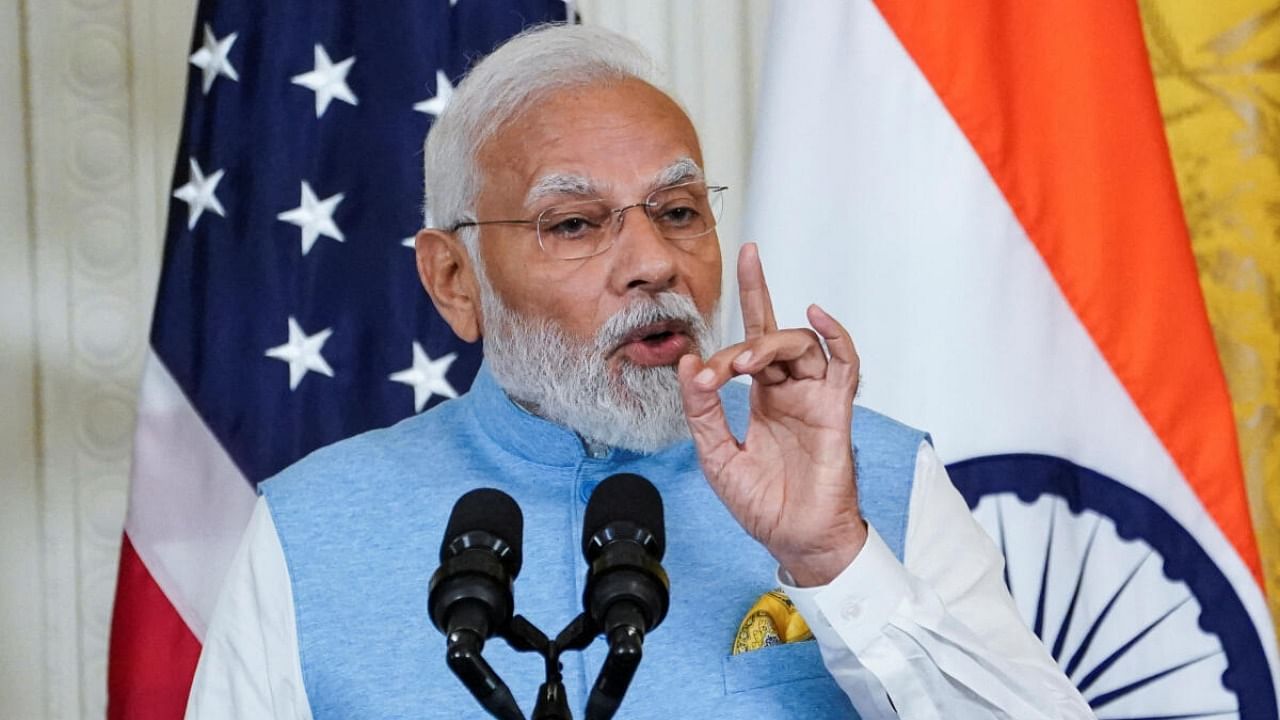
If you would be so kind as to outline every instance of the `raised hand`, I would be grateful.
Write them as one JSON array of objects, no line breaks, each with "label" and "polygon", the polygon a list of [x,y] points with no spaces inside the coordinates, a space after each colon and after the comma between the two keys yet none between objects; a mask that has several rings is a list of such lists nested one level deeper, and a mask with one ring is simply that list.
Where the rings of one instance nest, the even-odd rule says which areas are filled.
[{"label": "raised hand", "polygon": [[[745,530],[763,544],[800,586],[827,584],[847,566],[865,543],[867,527],[859,513],[850,432],[853,400],[859,380],[859,360],[851,338],[842,325],[815,304],[808,307],[807,318],[813,329],[778,329],[756,246],[748,243],[740,251],[737,270],[745,340],[716,353],[704,362],[695,354],[682,357],[678,369],[685,411],[702,468],[712,487]],[[749,423],[744,442],[739,443],[730,432],[717,390],[735,375],[752,375]]]}]

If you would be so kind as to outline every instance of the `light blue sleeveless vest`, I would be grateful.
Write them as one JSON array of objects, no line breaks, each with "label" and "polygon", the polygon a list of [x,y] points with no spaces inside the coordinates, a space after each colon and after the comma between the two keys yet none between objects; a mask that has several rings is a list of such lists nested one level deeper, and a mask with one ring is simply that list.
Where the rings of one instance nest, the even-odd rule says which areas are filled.
[{"label": "light blue sleeveless vest", "polygon": [[[672,585],[668,618],[646,638],[644,658],[617,718],[849,718],[858,716],[824,668],[815,642],[774,646],[734,657],[729,653],[738,625],[757,597],[776,586],[776,562],[741,529],[706,484],[689,441],[649,456],[614,449],[592,458],[574,433],[525,412],[509,400],[483,367],[469,394],[387,429],[371,432],[317,451],[261,486],[278,530],[291,578],[304,683],[315,719],[436,718],[488,717],[444,664],[445,641],[427,618],[427,589],[450,510],[457,497],[478,486],[498,487],[511,494],[525,513],[524,568],[515,585],[516,609],[551,637],[580,612],[586,567],[579,548],[585,504],[596,484],[615,472],[634,472],[652,480],[665,504],[667,550],[664,562]],[[862,512],[898,557],[902,557],[908,503],[918,447],[926,435],[859,407],[853,422]],[[485,657],[503,677],[528,715],[543,675],[542,660],[534,654],[516,654],[495,638],[485,647]],[[564,679],[575,717],[582,718],[586,695],[601,665],[606,645],[599,638],[587,651],[564,656]],[[741,437],[748,417],[747,387],[732,382],[722,394],[732,429]]]}]

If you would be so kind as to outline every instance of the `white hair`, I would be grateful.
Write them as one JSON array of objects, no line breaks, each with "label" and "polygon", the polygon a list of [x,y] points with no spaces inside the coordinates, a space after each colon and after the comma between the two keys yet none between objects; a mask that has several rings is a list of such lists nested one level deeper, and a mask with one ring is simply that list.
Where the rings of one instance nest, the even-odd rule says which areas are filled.
[{"label": "white hair", "polygon": [[[602,325],[594,338],[573,338],[554,320],[524,315],[504,303],[488,279],[478,248],[479,228],[467,227],[457,233],[471,257],[480,292],[485,358],[499,384],[510,397],[541,416],[565,425],[587,439],[642,452],[652,452],[688,435],[675,366],[642,367],[623,362],[614,374],[607,359],[628,334],[655,321],[679,322],[694,342],[692,350],[705,356],[718,347],[716,311],[702,317],[691,298],[671,291],[633,300]],[[635,42],[603,28],[578,25],[544,25],[531,28],[503,44],[469,71],[433,125],[424,147],[425,183],[424,225],[447,230],[461,222],[475,221],[475,207],[483,182],[476,158],[490,138],[550,94],[566,88],[640,80],[662,90],[659,67]],[[589,178],[557,174],[543,179],[530,192],[593,190]],[[701,170],[691,158],[680,158],[658,176],[664,185],[672,178],[701,178]]]},{"label": "white hair", "polygon": [[524,315],[505,305],[484,276],[483,264],[477,264],[486,329],[484,355],[493,375],[508,396],[535,414],[567,427],[588,440],[641,453],[652,453],[689,436],[675,365],[644,367],[622,362],[616,374],[610,371],[607,358],[630,333],[651,323],[672,319],[684,324],[694,344],[692,350],[704,358],[719,346],[717,308],[704,317],[689,296],[670,291],[640,297],[614,314],[600,328],[593,339],[580,340],[570,337],[555,321]]},{"label": "white hair", "polygon": [[[635,78],[660,88],[661,80],[658,66],[640,46],[625,37],[600,27],[582,25],[542,24],[525,30],[497,48],[469,71],[430,130],[424,148],[425,184],[424,225],[447,229],[460,222],[474,219],[475,203],[482,186],[476,159],[484,143],[500,128],[517,118],[538,100],[559,89]],[[475,233],[465,232],[461,237],[474,259],[479,260]]]}]

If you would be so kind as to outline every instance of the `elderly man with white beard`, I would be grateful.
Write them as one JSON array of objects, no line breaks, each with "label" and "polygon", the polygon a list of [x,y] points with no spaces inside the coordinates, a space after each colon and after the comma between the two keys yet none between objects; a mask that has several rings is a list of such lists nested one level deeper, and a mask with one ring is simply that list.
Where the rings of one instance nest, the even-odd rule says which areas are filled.
[{"label": "elderly man with white beard", "polygon": [[[266,483],[207,634],[187,714],[188,718],[476,717],[481,709],[445,665],[444,642],[427,617],[427,587],[451,502],[474,487],[498,487],[517,499],[525,514],[524,571],[516,585],[516,610],[544,629],[560,629],[580,611],[585,565],[578,548],[584,504],[602,478],[625,471],[651,478],[665,501],[671,605],[663,625],[645,639],[644,656],[618,717],[813,718],[1088,718],[1091,712],[1017,614],[1002,581],[1002,559],[969,514],[924,434],[853,404],[860,374],[850,333],[817,305],[807,311],[811,329],[778,329],[756,248],[746,244],[736,263],[745,341],[719,349],[715,334],[722,262],[714,222],[722,187],[707,183],[696,132],[684,112],[658,85],[652,64],[632,42],[597,28],[558,25],[525,32],[479,63],[460,85],[426,141],[427,202],[434,222],[417,236],[418,266],[426,291],[459,338],[484,341],[484,363],[470,393],[396,425],[321,449]],[[759,597],[780,586],[812,630],[813,639],[771,637],[762,648],[735,648],[740,623]],[[540,660],[491,641],[484,654],[522,701],[533,699],[544,672]],[[600,644],[562,658],[570,705],[579,714],[605,650]]]}]

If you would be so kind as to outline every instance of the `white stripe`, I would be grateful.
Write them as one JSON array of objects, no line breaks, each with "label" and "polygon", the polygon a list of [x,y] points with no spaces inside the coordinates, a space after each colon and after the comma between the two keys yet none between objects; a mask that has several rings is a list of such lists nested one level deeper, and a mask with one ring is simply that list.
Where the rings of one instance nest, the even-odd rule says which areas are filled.
[{"label": "white stripe", "polygon": [[222,581],[252,512],[256,493],[218,442],[154,352],[150,352],[147,359],[142,380],[134,452],[130,505],[125,529],[144,564],[196,637],[203,641]]},{"label": "white stripe", "polygon": [[1157,501],[1192,533],[1235,587],[1260,632],[1274,671],[1277,665],[1268,609],[1257,583],[1189,487],[1085,331],[972,147],[871,1],[807,3],[803,12],[777,11],[766,67],[746,239],[760,241],[781,325],[804,325],[804,307],[815,300],[847,324],[858,346],[864,378],[860,401],[934,434],[939,453],[947,462],[997,453],[1034,452],[1066,458],[1120,480]]}]

